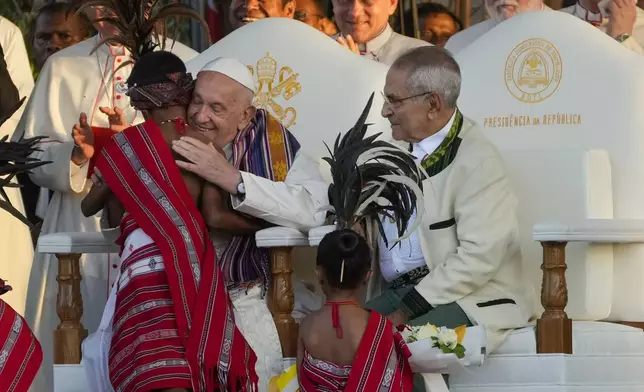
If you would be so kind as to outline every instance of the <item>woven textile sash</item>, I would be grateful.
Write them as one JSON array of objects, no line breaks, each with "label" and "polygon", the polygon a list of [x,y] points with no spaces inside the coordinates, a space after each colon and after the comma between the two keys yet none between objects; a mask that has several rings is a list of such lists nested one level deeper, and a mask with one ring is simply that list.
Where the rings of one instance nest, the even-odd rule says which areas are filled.
[{"label": "woven textile sash", "polygon": [[[275,118],[260,108],[251,124],[237,135],[233,143],[233,165],[240,170],[277,182],[284,181],[292,165],[294,158],[300,147],[294,136]],[[233,236],[220,258],[219,264],[225,280],[229,287],[234,287],[240,284],[260,280],[265,284],[269,283],[271,278],[268,254],[268,250],[257,248],[254,234]]]},{"label": "woven textile sash", "polygon": [[421,166],[427,171],[429,176],[442,171],[445,167],[451,163],[459,148],[454,148],[455,143],[463,125],[463,117],[459,109],[457,107],[454,121],[446,137],[436,150],[430,154],[426,155],[421,161]]},{"label": "woven textile sash", "polygon": [[94,135],[94,147],[95,153],[89,161],[88,173],[87,178],[91,178],[91,177],[94,172],[94,168],[97,160],[100,155],[100,153],[104,146],[110,142],[112,137],[116,132],[109,128],[99,127],[92,126],[91,128]]},{"label": "woven textile sash", "polygon": [[157,125],[152,120],[139,125],[131,127],[113,137],[113,142],[104,147],[96,164],[110,188],[146,234],[152,238],[161,251],[168,280],[180,336],[184,339],[187,360],[191,371],[193,390],[209,392],[219,390],[256,391],[257,376],[254,370],[256,359],[255,355],[235,325],[231,303],[222,276],[218,273],[213,246],[209,239],[204,220],[189,194],[172,154]]},{"label": "woven textile sash", "polygon": [[[382,392],[408,392],[412,390],[413,384],[413,375],[407,359],[410,353],[402,337],[385,317],[376,312],[371,312],[368,324],[357,351],[346,386],[338,391],[353,392],[373,391]],[[306,363],[300,369],[299,379],[302,392],[312,392],[320,390],[319,385],[333,391],[333,385],[341,385],[341,382],[333,383],[334,375],[330,373]],[[340,376],[337,381],[342,381]]]},{"label": "woven textile sash", "polygon": [[5,391],[27,391],[32,383],[41,365],[43,359],[43,355],[41,347],[24,319],[12,308],[0,299],[0,344],[2,345],[0,349],[0,390]]}]

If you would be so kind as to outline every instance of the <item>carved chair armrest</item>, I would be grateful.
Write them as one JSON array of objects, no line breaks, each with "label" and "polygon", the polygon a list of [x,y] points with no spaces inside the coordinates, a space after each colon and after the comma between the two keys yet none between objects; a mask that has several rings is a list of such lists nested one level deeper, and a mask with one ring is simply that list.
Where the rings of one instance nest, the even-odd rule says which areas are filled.
[{"label": "carved chair armrest", "polygon": [[324,236],[332,231],[336,230],[336,225],[326,225],[314,228],[309,231],[308,236],[309,246],[313,247],[317,247]]},{"label": "carved chair armrest", "polygon": [[257,246],[264,248],[292,247],[301,246],[309,246],[307,235],[299,230],[292,228],[279,226],[275,226],[257,231],[255,237]]},{"label": "carved chair armrest", "polygon": [[99,232],[88,233],[73,232],[69,233],[56,233],[39,236],[37,247],[39,253],[55,254],[58,260],[58,271],[57,275],[58,287],[56,310],[59,317],[60,323],[54,332],[54,364],[78,364],[81,360],[81,343],[87,335],[87,331],[81,322],[83,311],[83,302],[80,287],[81,278],[80,261],[81,254],[88,253],[118,253],[118,246],[103,233]]},{"label": "carved chair armrest", "polygon": [[533,232],[533,239],[540,242],[576,242],[599,243],[644,243],[644,219],[588,219],[579,221],[564,223],[542,223],[534,225]]},{"label": "carved chair armrest", "polygon": [[272,314],[280,340],[282,351],[284,357],[296,357],[297,351],[298,325],[292,315],[295,304],[295,300],[292,282],[293,265],[291,255],[293,247],[303,247],[309,245],[307,235],[296,229],[285,227],[277,226],[258,231],[255,236],[257,247],[268,248],[272,275],[272,279],[269,291],[268,306]]},{"label": "carved chair armrest", "polygon": [[636,219],[589,219],[566,223],[541,223],[533,226],[533,239],[540,242],[543,248],[543,262],[541,267],[543,272],[541,302],[545,311],[537,321],[537,353],[557,353],[572,354],[572,322],[567,316],[565,310],[568,300],[567,286],[565,272],[567,268],[565,257],[565,247],[568,242],[579,242],[613,244],[624,243],[644,243],[644,220]]},{"label": "carved chair armrest", "polygon": [[119,250],[118,246],[112,241],[108,240],[101,232],[71,232],[69,233],[56,233],[41,235],[38,240],[37,249],[39,253],[58,254],[81,254],[88,253],[92,254],[101,253],[117,253]]}]

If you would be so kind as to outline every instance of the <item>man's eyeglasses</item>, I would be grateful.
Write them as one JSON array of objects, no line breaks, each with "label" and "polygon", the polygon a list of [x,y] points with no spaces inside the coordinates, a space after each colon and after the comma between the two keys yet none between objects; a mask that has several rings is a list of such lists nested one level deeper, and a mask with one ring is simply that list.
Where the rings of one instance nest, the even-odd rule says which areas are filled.
[{"label": "man's eyeglasses", "polygon": [[387,97],[384,93],[385,92],[381,92],[383,98],[385,103],[395,108],[397,108],[401,106],[403,102],[411,99],[423,96],[429,94],[433,93],[431,92],[425,92],[418,94],[402,98],[396,99],[391,99]]}]

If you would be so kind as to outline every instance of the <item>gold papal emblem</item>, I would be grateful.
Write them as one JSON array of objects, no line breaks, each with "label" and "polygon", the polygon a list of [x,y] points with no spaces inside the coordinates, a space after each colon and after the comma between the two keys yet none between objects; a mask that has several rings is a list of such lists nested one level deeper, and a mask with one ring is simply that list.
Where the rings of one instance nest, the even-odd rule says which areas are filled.
[{"label": "gold papal emblem", "polygon": [[522,42],[513,49],[506,62],[505,69],[505,83],[509,92],[520,101],[527,103],[537,103],[543,101],[552,95],[557,89],[560,83],[562,75],[562,59],[556,47],[551,43],[543,39],[533,38]]},{"label": "gold papal emblem", "polygon": [[290,67],[286,66],[279,68],[276,60],[268,53],[264,57],[257,61],[255,70],[252,66],[248,66],[256,81],[256,86],[255,97],[253,103],[255,107],[265,109],[278,118],[283,125],[288,128],[296,125],[296,108],[286,105],[282,106],[277,101],[281,98],[286,102],[301,91],[301,86],[297,79],[299,74],[294,72]]}]

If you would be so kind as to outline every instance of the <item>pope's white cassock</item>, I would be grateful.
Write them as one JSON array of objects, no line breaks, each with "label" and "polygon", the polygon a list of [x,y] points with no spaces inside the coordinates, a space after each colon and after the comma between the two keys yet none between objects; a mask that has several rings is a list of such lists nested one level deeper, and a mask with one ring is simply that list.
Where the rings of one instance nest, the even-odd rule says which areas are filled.
[{"label": "pope's white cassock", "polygon": [[[19,314],[24,314],[30,273],[33,256],[33,249],[30,231],[28,227],[17,220],[3,209],[0,213],[0,249],[4,249],[0,264],[0,278],[5,279],[14,289],[2,297]],[[0,16],[0,44],[2,48],[10,77],[17,88],[21,97],[29,97],[33,88],[34,84],[28,57],[21,31],[17,26],[7,19]],[[24,105],[0,127],[0,137],[11,136],[14,132],[24,110]],[[24,214],[24,210],[20,188],[5,188],[6,193],[14,207]]]},{"label": "pope's white cassock", "polygon": [[[131,108],[125,87],[132,65],[118,67],[130,59],[129,54],[121,48],[103,45],[95,53],[89,54],[100,38],[96,36],[58,52],[49,58],[42,70],[20,126],[26,137],[43,136],[49,137],[40,145],[43,151],[34,154],[35,158],[54,162],[35,169],[30,177],[34,183],[42,187],[37,213],[44,217],[41,235],[59,232],[94,232],[100,230],[99,217],[85,218],[80,209],[81,202],[91,185],[88,179],[88,162],[79,167],[70,161],[74,144],[71,135],[73,124],[78,123],[80,112],[85,112],[92,127],[109,127],[107,116],[98,111],[100,106],[119,107],[126,113],[128,122],[134,124],[142,122],[142,116]],[[52,332],[59,322],[56,310],[57,282],[57,262],[55,256],[36,253],[32,269],[25,316],[43,347],[44,361],[38,377],[32,386],[32,391],[47,392],[53,390],[53,349]],[[81,263],[82,282],[81,287],[84,304],[83,324],[90,333],[97,329],[109,292],[110,286],[116,276],[119,260],[118,255],[97,254],[83,256]],[[195,51],[177,42],[173,45],[167,40],[166,49],[171,50],[185,61],[197,55]],[[55,191],[48,205],[48,189]]]}]

